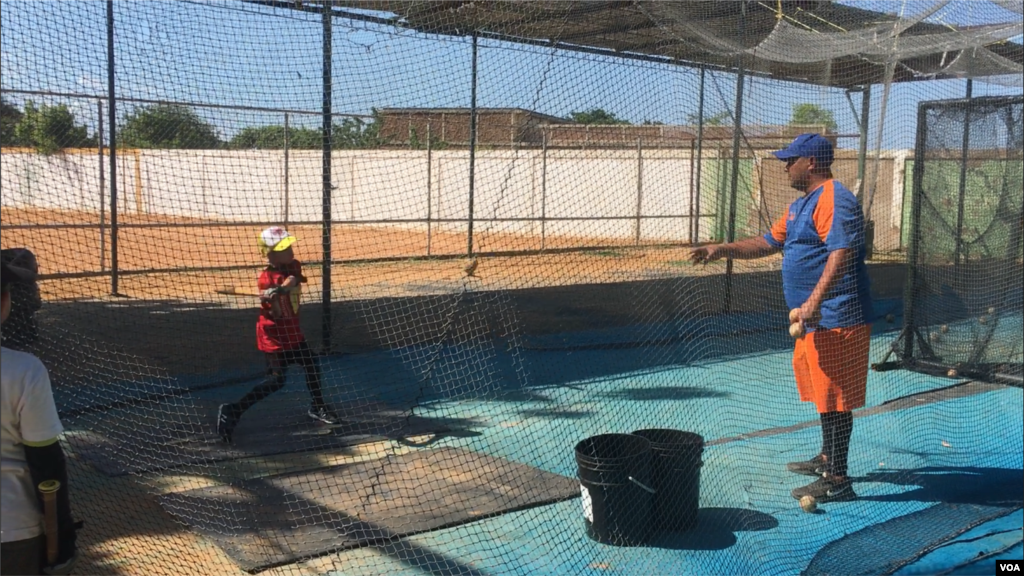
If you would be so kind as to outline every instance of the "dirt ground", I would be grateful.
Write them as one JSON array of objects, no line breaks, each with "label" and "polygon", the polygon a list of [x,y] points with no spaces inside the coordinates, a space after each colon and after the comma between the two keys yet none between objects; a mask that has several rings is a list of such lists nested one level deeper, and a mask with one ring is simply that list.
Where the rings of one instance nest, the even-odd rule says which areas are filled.
[{"label": "dirt ground", "polygon": [[[2,247],[27,246],[36,253],[44,279],[38,284],[45,305],[38,315],[43,325],[94,338],[107,356],[127,355],[172,375],[213,373],[225,370],[259,369],[263,362],[253,344],[257,302],[253,296],[220,294],[220,290],[254,294],[257,274],[265,264],[254,242],[263,225],[209,226],[209,222],[162,217],[129,215],[120,218],[120,224],[167,224],[188,226],[125,228],[119,234],[119,277],[116,297],[111,295],[110,260],[109,229],[101,259],[98,214],[68,211],[2,208]],[[412,298],[468,292],[599,285],[723,273],[724,262],[695,267],[688,262],[688,247],[664,245],[625,246],[591,250],[560,250],[620,243],[622,239],[546,237],[547,252],[538,251],[540,238],[489,233],[485,227],[476,231],[478,251],[523,251],[515,255],[479,257],[474,275],[466,274],[466,235],[431,231],[431,258],[426,258],[427,230],[339,225],[334,227],[331,292],[333,352],[357,351],[379,345],[360,310],[361,303],[390,298]],[[302,295],[303,330],[310,342],[321,342],[323,286],[321,265],[309,264],[304,270],[309,282]],[[299,238],[295,251],[300,259],[313,263],[321,257],[319,226],[292,226],[289,230]],[[558,314],[537,314],[532,324],[547,332],[572,328]],[[737,262],[736,271],[779,270],[780,260],[776,257],[754,262]],[[202,270],[217,267],[240,267],[227,270]]]},{"label": "dirt ground", "polygon": [[[104,357],[127,357],[139,365],[154,366],[167,375],[212,374],[230,370],[260,370],[263,361],[255,347],[256,297],[222,294],[221,289],[254,294],[257,274],[265,264],[254,241],[262,225],[209,226],[209,222],[164,217],[125,215],[121,224],[157,224],[161,227],[125,228],[119,238],[119,276],[116,296],[111,295],[111,277],[101,269],[99,214],[68,211],[3,208],[0,213],[2,247],[27,246],[36,253],[44,279],[38,284],[44,303],[38,316],[43,332],[76,334],[94,341]],[[330,297],[333,353],[346,353],[379,347],[382,343],[367,322],[365,303],[392,298],[419,298],[460,293],[618,285],[627,282],[722,274],[726,264],[690,265],[687,247],[666,245],[625,246],[592,250],[562,250],[558,247],[593,247],[613,242],[609,239],[554,237],[545,239],[548,251],[539,252],[539,238],[489,233],[485,227],[476,231],[477,246],[480,251],[524,251],[511,256],[481,256],[473,276],[466,274],[465,235],[431,231],[431,258],[426,258],[427,230],[336,225],[334,231]],[[321,343],[324,324],[322,266],[313,263],[304,268],[309,282],[303,291],[302,324],[308,340]],[[567,315],[551,308],[552,303],[529,319],[530,329],[545,333],[585,328],[596,315],[576,310]],[[296,249],[298,258],[312,263],[321,257],[319,226],[290,227],[299,240]],[[580,306],[600,314],[622,305],[620,294],[587,294],[595,302]],[[736,262],[736,272],[780,269],[779,256],[754,262]],[[584,289],[558,295],[558,303],[583,299]],[[103,266],[110,265],[110,233],[103,242]],[[227,270],[202,270],[217,267],[239,267]]]},{"label": "dirt ground", "polygon": [[[332,300],[355,300],[449,292],[464,279],[469,290],[486,290],[617,282],[686,274],[721,273],[717,266],[694,268],[686,262],[689,249],[676,245],[624,245],[623,240],[594,237],[545,237],[546,252],[540,253],[540,237],[492,233],[483,226],[475,232],[476,252],[522,252],[518,255],[481,257],[474,277],[466,277],[466,236],[432,229],[429,240],[431,259],[427,259],[428,231],[395,227],[336,225],[332,228]],[[253,290],[258,269],[264,264],[254,242],[263,225],[210,226],[211,222],[144,215],[120,216],[121,225],[170,224],[175,227],[121,228],[118,235],[118,295],[132,299],[170,299],[247,305],[216,293],[218,289]],[[25,246],[36,252],[45,279],[40,285],[45,300],[106,298],[112,285],[108,274],[85,278],[60,278],[56,276],[104,273],[111,266],[109,226],[101,240],[97,214],[67,211],[2,208],[2,247]],[[322,258],[320,226],[293,226],[288,229],[300,239],[295,250],[300,260],[315,262]],[[307,293],[321,294],[321,267],[313,264],[305,269],[311,285]],[[747,270],[778,268],[778,257],[741,265]],[[608,249],[581,251],[562,250],[613,245]],[[244,266],[248,269],[224,271],[200,269]],[[8,228],[25,225],[46,225],[50,227]],[[375,259],[395,259],[399,261],[359,262]],[[52,227],[56,224],[80,227]]]},{"label": "dirt ground", "polygon": [[[86,464],[72,449],[69,454],[75,515],[87,523],[78,540],[80,558],[74,573],[83,574],[178,576],[184,574],[203,576],[246,575],[223,550],[179,523],[164,511],[155,500],[157,496],[220,484],[218,480],[202,476],[179,474],[159,474],[139,476],[107,477]],[[406,452],[411,449],[382,442],[363,445],[345,453],[324,452],[292,454],[226,462],[224,472],[234,478],[253,478],[275,473],[287,473],[358,462]],[[260,573],[270,576],[313,576],[344,567],[337,554],[321,557],[269,569]],[[430,440],[424,437],[409,440]]]}]

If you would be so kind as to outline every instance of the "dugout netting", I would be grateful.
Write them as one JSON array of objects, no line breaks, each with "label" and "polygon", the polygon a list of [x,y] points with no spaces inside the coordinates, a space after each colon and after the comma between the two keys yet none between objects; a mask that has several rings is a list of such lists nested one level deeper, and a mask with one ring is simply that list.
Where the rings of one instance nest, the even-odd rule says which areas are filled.
[{"label": "dugout netting", "polygon": [[[110,574],[676,574],[894,573],[964,533],[974,547],[944,566],[974,562],[999,548],[980,535],[1021,507],[1021,89],[1024,81],[1020,1],[538,2],[301,1],[4,2],[0,35],[2,247],[30,247],[42,267],[38,290],[17,291],[3,345],[33,352],[48,366],[65,432],[75,514],[85,519],[79,572]],[[834,175],[861,203],[872,303],[869,362],[888,369],[870,372],[865,406],[857,411],[848,465],[860,498],[805,515],[789,492],[811,480],[786,473],[786,463],[813,455],[821,440],[817,414],[795,391],[780,256],[691,265],[691,247],[764,234],[799,196],[773,152],[808,131],[835,144]],[[594,435],[663,428],[701,434],[700,479],[696,529],[667,532],[656,515],[641,521],[656,533],[645,546],[619,547],[588,539],[584,519],[594,496],[581,490],[574,447]],[[285,387],[248,410],[228,444],[216,436],[217,407],[237,401],[265,376],[265,359],[255,346],[259,231],[274,224],[292,231],[305,276],[299,322],[320,366],[323,395],[343,420],[332,426],[308,418],[310,396],[301,366],[290,367]],[[619,503],[634,511],[650,504],[649,479],[629,477]]]}]

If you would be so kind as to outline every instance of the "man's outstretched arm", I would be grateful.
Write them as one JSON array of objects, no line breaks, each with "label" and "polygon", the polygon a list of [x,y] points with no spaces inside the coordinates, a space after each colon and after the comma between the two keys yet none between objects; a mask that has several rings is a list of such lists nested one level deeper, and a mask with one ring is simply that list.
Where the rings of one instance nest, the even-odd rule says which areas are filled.
[{"label": "man's outstretched arm", "polygon": [[779,251],[779,247],[771,246],[764,237],[758,236],[727,243],[704,246],[693,249],[690,254],[690,258],[693,263],[706,263],[723,258],[742,259],[756,259],[771,255]]}]

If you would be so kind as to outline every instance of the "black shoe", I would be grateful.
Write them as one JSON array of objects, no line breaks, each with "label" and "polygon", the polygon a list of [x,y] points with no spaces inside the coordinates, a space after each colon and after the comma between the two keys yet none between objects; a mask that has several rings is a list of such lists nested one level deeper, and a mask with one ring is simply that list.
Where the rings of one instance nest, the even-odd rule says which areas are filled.
[{"label": "black shoe", "polygon": [[333,426],[341,422],[340,418],[329,408],[324,405],[316,406],[314,405],[308,410],[307,415],[311,418]]},{"label": "black shoe", "polygon": [[786,465],[788,471],[798,474],[813,476],[820,476],[826,472],[826,462],[824,456],[820,454],[807,461],[791,462]]},{"label": "black shoe", "polygon": [[839,480],[828,474],[826,474],[808,485],[792,490],[791,495],[798,500],[804,496],[811,496],[820,503],[829,502],[837,502],[854,500],[857,496],[852,487],[852,482],[848,479]]},{"label": "black shoe", "polygon": [[231,443],[233,432],[238,423],[242,413],[236,404],[223,404],[219,406],[217,421],[217,434],[227,443]]}]

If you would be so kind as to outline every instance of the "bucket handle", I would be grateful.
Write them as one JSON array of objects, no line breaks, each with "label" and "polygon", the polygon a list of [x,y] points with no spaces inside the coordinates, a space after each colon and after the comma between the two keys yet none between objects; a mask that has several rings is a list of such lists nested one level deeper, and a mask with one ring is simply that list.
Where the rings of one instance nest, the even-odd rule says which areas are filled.
[{"label": "bucket handle", "polygon": [[637,485],[644,490],[652,494],[656,494],[656,490],[655,490],[641,482],[629,475],[628,480]]}]

